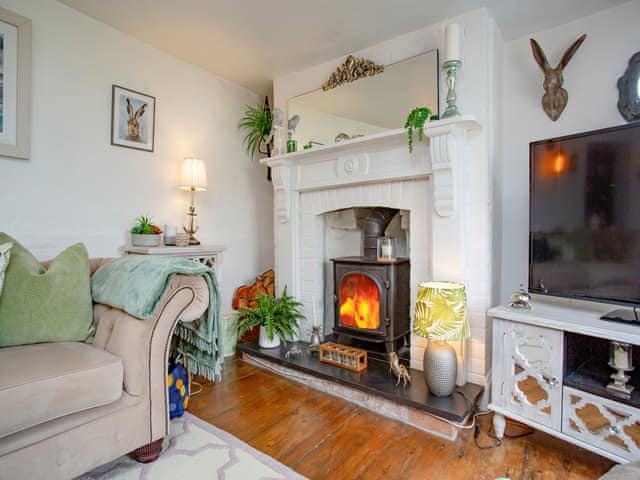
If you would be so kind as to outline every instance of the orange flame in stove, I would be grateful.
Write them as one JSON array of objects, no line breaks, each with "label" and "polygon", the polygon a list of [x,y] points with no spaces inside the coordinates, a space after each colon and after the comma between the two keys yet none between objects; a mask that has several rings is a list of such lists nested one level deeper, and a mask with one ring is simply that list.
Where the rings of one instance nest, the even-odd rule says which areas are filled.
[{"label": "orange flame in stove", "polygon": [[378,329],[380,325],[380,301],[379,297],[380,293],[376,284],[372,279],[364,275],[358,274],[349,274],[344,277],[340,285],[339,291],[340,305],[340,323],[346,327],[352,327],[364,329]]}]

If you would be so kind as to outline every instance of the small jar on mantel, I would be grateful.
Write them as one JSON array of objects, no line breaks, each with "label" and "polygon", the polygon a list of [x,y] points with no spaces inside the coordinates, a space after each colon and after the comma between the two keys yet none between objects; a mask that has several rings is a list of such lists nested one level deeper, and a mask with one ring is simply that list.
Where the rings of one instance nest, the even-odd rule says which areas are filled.
[{"label": "small jar on mantel", "polygon": [[396,261],[396,241],[395,237],[386,236],[382,236],[377,238],[377,251],[378,253],[377,258],[378,262],[387,262],[387,263]]}]

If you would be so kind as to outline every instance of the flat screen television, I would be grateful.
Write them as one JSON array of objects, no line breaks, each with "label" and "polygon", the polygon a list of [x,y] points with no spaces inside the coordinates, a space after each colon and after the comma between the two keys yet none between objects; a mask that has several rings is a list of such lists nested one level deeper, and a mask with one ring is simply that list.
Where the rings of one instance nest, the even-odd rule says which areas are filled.
[{"label": "flat screen television", "polygon": [[529,290],[533,293],[611,303],[634,307],[640,304],[640,123],[594,131],[530,143],[530,225],[529,248]]}]

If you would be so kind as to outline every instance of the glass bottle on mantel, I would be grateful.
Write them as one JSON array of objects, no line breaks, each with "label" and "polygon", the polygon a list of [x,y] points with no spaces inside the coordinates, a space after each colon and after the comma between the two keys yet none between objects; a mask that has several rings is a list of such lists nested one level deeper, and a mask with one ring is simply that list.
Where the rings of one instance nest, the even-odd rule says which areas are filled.
[{"label": "glass bottle on mantel", "polygon": [[377,238],[377,252],[378,250],[377,260],[380,262],[392,262],[396,261],[396,241],[395,237],[386,236],[382,236]]}]

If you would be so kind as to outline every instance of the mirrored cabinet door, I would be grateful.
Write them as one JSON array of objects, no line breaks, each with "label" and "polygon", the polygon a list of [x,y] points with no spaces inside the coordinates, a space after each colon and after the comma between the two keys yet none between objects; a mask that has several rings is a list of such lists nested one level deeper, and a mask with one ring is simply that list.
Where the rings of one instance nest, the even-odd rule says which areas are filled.
[{"label": "mirrored cabinet door", "polygon": [[562,354],[563,332],[559,331],[522,324],[505,323],[503,331],[504,352],[503,393],[503,406],[512,412],[552,428],[559,430],[561,426],[562,384]]},{"label": "mirrored cabinet door", "polygon": [[596,446],[630,460],[638,460],[640,456],[640,410],[567,387],[564,387],[564,412],[562,426],[563,433]]}]

